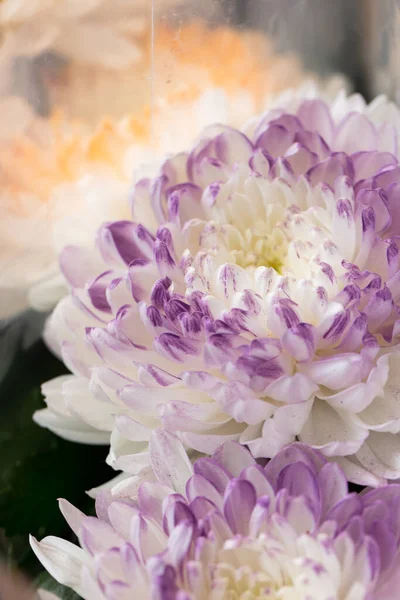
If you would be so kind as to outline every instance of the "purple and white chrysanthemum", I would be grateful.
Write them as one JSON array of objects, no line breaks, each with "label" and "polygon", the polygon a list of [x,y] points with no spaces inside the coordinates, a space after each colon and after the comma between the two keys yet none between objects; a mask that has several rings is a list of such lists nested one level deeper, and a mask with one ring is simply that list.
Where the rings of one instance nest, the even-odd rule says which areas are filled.
[{"label": "purple and white chrysanthemum", "polygon": [[345,475],[337,464],[330,463],[318,452],[298,442],[282,450],[265,467],[256,462],[250,452],[235,442],[226,442],[213,456],[198,459],[192,468],[178,440],[166,432],[153,434],[150,454],[158,480],[141,484],[136,496],[113,499],[106,491],[97,498],[97,517],[87,517],[63,499],[60,506],[65,518],[79,539],[80,547],[61,539],[49,537],[39,542],[31,538],[32,548],[47,570],[61,583],[72,587],[86,600],[228,600],[394,600],[398,597],[400,530],[400,486],[393,484],[360,495],[348,493]]},{"label": "purple and white chrysanthemum", "polygon": [[182,153],[166,161],[156,179],[139,181],[132,197],[134,220],[104,224],[97,236],[97,254],[90,255],[70,246],[61,255],[61,266],[73,292],[59,304],[48,325],[46,338],[74,374],[48,383],[43,387],[48,408],[35,415],[38,422],[69,439],[97,443],[111,442],[110,462],[116,468],[133,474],[149,464],[147,447],[152,431],[159,427],[177,433],[188,448],[211,454],[223,441],[234,440],[249,447],[255,457],[272,456],[296,438],[339,460],[349,479],[369,486],[400,477],[400,355],[397,350],[400,327],[400,220],[399,111],[381,97],[368,106],[357,95],[346,100],[342,95],[331,107],[319,99],[295,101],[291,107],[273,110],[250,123],[244,132],[221,126],[211,126],[190,153]]}]

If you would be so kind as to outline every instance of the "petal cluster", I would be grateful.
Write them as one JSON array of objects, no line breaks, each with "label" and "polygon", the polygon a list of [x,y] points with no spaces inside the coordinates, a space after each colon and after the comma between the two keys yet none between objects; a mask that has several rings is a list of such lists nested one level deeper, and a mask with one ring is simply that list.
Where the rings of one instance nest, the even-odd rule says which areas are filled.
[{"label": "petal cluster", "polygon": [[97,499],[97,517],[87,517],[67,502],[61,501],[61,510],[79,540],[80,548],[64,540],[48,537],[41,542],[31,539],[32,548],[43,564],[58,581],[73,588],[85,599],[122,600],[132,598],[170,600],[254,600],[258,599],[285,600],[395,600],[397,591],[395,572],[399,561],[400,523],[399,487],[393,484],[361,495],[349,494],[345,477],[340,468],[306,445],[294,444],[281,451],[265,466],[257,462],[248,450],[233,442],[227,442],[210,458],[198,458],[192,469],[179,445],[168,433],[155,435],[152,457],[157,480],[143,483],[134,495],[116,498],[104,491]]},{"label": "petal cluster", "polygon": [[381,97],[368,106],[357,96],[347,99],[341,94],[331,107],[319,99],[300,100],[294,97],[285,109],[273,109],[241,131],[224,126],[211,126],[190,153],[180,153],[165,162],[157,178],[140,180],[132,195],[133,219],[106,224],[97,232],[97,255],[82,253],[75,247],[67,247],[61,256],[61,266],[73,293],[58,306],[47,327],[47,340],[74,374],[44,386],[48,409],[37,414],[37,421],[70,439],[104,442],[112,431],[110,461],[116,468],[135,473],[148,464],[147,446],[153,429],[160,427],[177,433],[188,447],[211,454],[223,441],[234,440],[248,446],[255,456],[271,456],[296,438],[320,449],[328,457],[338,457],[350,480],[371,486],[400,476],[400,410],[398,402],[398,353],[400,282],[398,241],[400,177],[398,138],[400,112]]}]

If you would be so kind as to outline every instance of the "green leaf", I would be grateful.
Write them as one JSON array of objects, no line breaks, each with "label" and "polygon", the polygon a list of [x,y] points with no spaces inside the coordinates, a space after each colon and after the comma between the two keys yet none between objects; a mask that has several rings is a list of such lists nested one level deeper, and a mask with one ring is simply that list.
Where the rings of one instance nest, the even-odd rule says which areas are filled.
[{"label": "green leaf", "polygon": [[55,535],[69,539],[73,537],[58,508],[57,498],[64,497],[86,513],[93,512],[93,502],[84,492],[112,478],[115,474],[105,463],[107,448],[81,445],[65,441],[35,424],[32,419],[34,411],[44,406],[40,391],[40,385],[47,380],[65,373],[65,368],[55,357],[51,355],[42,343],[38,343],[27,352],[21,352],[16,356],[6,377],[0,386],[0,417],[1,421],[0,448],[0,552],[10,565],[20,567],[29,575],[34,577],[40,571],[40,565],[30,548],[27,537],[30,533],[40,539],[47,535]]},{"label": "green leaf", "polygon": [[35,586],[38,590],[39,588],[53,593],[61,600],[80,600],[80,596],[79,596],[72,590],[63,586],[54,580],[51,576],[46,573],[42,573],[35,581]]}]

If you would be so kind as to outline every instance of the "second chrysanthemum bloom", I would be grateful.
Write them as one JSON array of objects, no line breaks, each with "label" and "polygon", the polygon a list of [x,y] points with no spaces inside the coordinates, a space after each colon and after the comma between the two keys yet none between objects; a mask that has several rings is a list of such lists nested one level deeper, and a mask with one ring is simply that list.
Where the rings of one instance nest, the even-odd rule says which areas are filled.
[{"label": "second chrysanthemum bloom", "polygon": [[331,108],[319,100],[296,101],[288,108],[271,111],[248,126],[244,132],[220,126],[211,127],[192,151],[167,160],[157,179],[140,181],[132,197],[133,220],[106,224],[97,235],[98,252],[92,255],[69,246],[61,256],[62,269],[72,288],[71,296],[60,303],[48,325],[47,338],[74,374],[44,385],[48,408],[36,415],[37,421],[71,440],[99,443],[111,442],[110,461],[115,468],[134,474],[148,464],[147,444],[153,429],[160,427],[176,432],[188,447],[209,454],[227,439],[249,446],[255,456],[272,456],[296,437],[319,449],[328,457],[338,457],[350,480],[371,485],[400,476],[400,408],[397,401],[399,360],[396,347],[399,330],[399,218],[398,111],[381,99],[367,107],[359,97],[339,98]]},{"label": "second chrysanthemum bloom", "polygon": [[98,497],[96,505],[97,518],[87,517],[65,500],[60,501],[60,508],[82,547],[51,535],[40,542],[31,537],[32,548],[43,565],[59,582],[73,588],[85,600],[130,600],[135,597],[145,600],[390,600],[397,599],[399,550],[399,485],[388,485],[361,495],[348,493],[346,480],[340,468],[306,445],[294,444],[282,450],[265,466],[257,463],[248,451],[236,443],[228,442],[219,448],[213,456],[201,458],[191,465],[174,436],[159,431],[152,440],[150,454],[156,477],[116,499],[105,491]]}]

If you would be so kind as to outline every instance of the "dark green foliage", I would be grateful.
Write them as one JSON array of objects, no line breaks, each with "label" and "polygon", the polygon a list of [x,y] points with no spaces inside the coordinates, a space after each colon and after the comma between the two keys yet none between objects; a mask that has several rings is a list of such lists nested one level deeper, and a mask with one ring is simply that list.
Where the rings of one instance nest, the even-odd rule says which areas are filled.
[{"label": "dark green foliage", "polygon": [[42,573],[35,582],[36,587],[44,589],[55,594],[62,600],[79,600],[79,596],[71,590],[59,584],[52,578],[46,573]]},{"label": "dark green foliage", "polygon": [[[33,422],[32,417],[34,411],[44,406],[40,391],[41,383],[65,373],[63,365],[47,351],[42,342],[36,344],[26,352],[19,351],[0,387],[0,555],[11,565],[21,569],[30,577],[35,577],[41,572],[41,566],[30,549],[28,538],[29,533],[40,539],[47,535],[55,535],[73,540],[70,530],[59,512],[57,499],[63,496],[86,513],[93,512],[93,501],[86,495],[85,491],[110,479],[116,474],[104,464],[107,448],[76,444],[62,440]],[[63,598],[74,598],[65,594]]]}]

